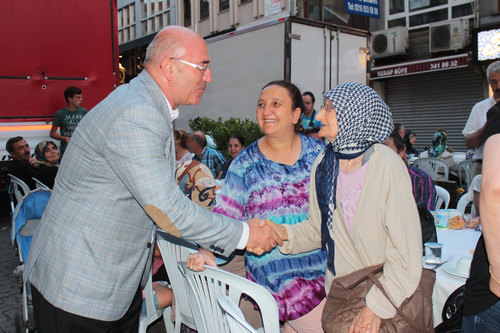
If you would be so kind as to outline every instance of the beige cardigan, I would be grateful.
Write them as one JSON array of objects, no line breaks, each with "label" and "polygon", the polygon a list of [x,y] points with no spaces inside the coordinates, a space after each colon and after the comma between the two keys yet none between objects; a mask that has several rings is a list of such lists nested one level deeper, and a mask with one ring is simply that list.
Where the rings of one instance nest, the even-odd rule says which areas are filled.
[{"label": "beige cardigan", "polygon": [[[380,281],[398,307],[405,299],[413,294],[420,280],[422,269],[422,251],[421,230],[418,213],[411,189],[411,181],[402,159],[389,148],[380,144],[376,144],[368,161],[368,169],[355,215],[351,235],[346,229],[339,202],[333,216],[333,230],[331,234],[335,243],[335,263],[336,276],[343,276],[361,268],[381,263],[385,263]],[[321,247],[321,219],[315,185],[316,167],[325,154],[320,154],[314,164],[311,177],[309,212],[308,219],[296,225],[284,225],[287,230],[289,239],[280,249],[282,253],[301,253]],[[394,308],[379,290],[374,285],[365,298],[367,305],[375,314],[384,319],[392,318],[396,312]],[[334,277],[331,271],[327,269],[325,286],[327,295]]]}]

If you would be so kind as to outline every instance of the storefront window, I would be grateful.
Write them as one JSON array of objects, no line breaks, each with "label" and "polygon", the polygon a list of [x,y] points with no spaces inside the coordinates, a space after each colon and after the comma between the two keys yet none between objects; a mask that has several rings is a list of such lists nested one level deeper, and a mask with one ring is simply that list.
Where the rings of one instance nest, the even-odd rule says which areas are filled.
[{"label": "storefront window", "polygon": [[397,26],[406,26],[406,18],[404,17],[402,18],[396,19],[388,21],[388,28],[396,27]]}]

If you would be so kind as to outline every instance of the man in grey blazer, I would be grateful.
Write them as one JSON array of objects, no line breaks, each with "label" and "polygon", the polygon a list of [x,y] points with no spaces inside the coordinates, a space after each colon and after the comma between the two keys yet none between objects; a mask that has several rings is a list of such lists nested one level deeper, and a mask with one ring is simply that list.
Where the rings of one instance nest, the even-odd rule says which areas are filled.
[{"label": "man in grey blazer", "polygon": [[228,257],[237,248],[270,250],[282,240],[262,220],[251,220],[246,223],[208,212],[186,198],[177,186],[174,175],[175,158],[172,121],[176,117],[178,105],[198,104],[212,75],[208,66],[210,60],[205,42],[197,33],[179,26],[170,26],[159,32],[148,48],[145,61],[145,70],[129,84],[120,86],[86,115],[77,127],[60,166],[51,198],[45,211],[38,231],[33,240],[23,277],[33,285],[34,312],[39,332],[137,332],[142,297],[140,285],[149,272],[156,225],[176,236],[185,238]]}]

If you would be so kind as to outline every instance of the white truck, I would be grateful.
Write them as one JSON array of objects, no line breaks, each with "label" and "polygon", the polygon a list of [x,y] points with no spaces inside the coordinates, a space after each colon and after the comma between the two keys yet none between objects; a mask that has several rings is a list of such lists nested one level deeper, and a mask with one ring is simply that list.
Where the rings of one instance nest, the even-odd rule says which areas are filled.
[{"label": "white truck", "polygon": [[180,115],[176,122],[176,127],[189,130],[188,120],[200,116],[215,119],[219,117],[226,119],[233,117],[243,119],[255,120],[256,105],[261,88],[270,81],[284,79],[296,84],[301,91],[312,91],[316,97],[316,110],[323,104],[322,93],[344,82],[354,82],[367,83],[367,64],[369,41],[369,33],[361,30],[293,17],[283,17],[255,25],[243,27],[233,32],[207,39],[213,77],[212,83],[208,84],[207,89],[199,105],[181,107]]}]

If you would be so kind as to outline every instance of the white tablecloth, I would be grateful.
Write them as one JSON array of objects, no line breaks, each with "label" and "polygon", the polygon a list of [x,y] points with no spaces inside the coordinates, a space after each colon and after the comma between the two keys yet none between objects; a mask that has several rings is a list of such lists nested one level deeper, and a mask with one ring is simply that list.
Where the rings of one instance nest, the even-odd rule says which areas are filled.
[{"label": "white tablecloth", "polygon": [[[438,229],[437,233],[438,241],[439,243],[443,244],[442,257],[445,260],[457,260],[466,255],[470,255],[475,248],[481,232],[470,229],[454,230],[442,229]],[[442,270],[442,266],[436,270],[436,280],[433,292],[433,307],[434,325],[436,326],[443,321],[441,317],[444,304],[451,293],[465,283],[466,279],[451,275]]]}]

